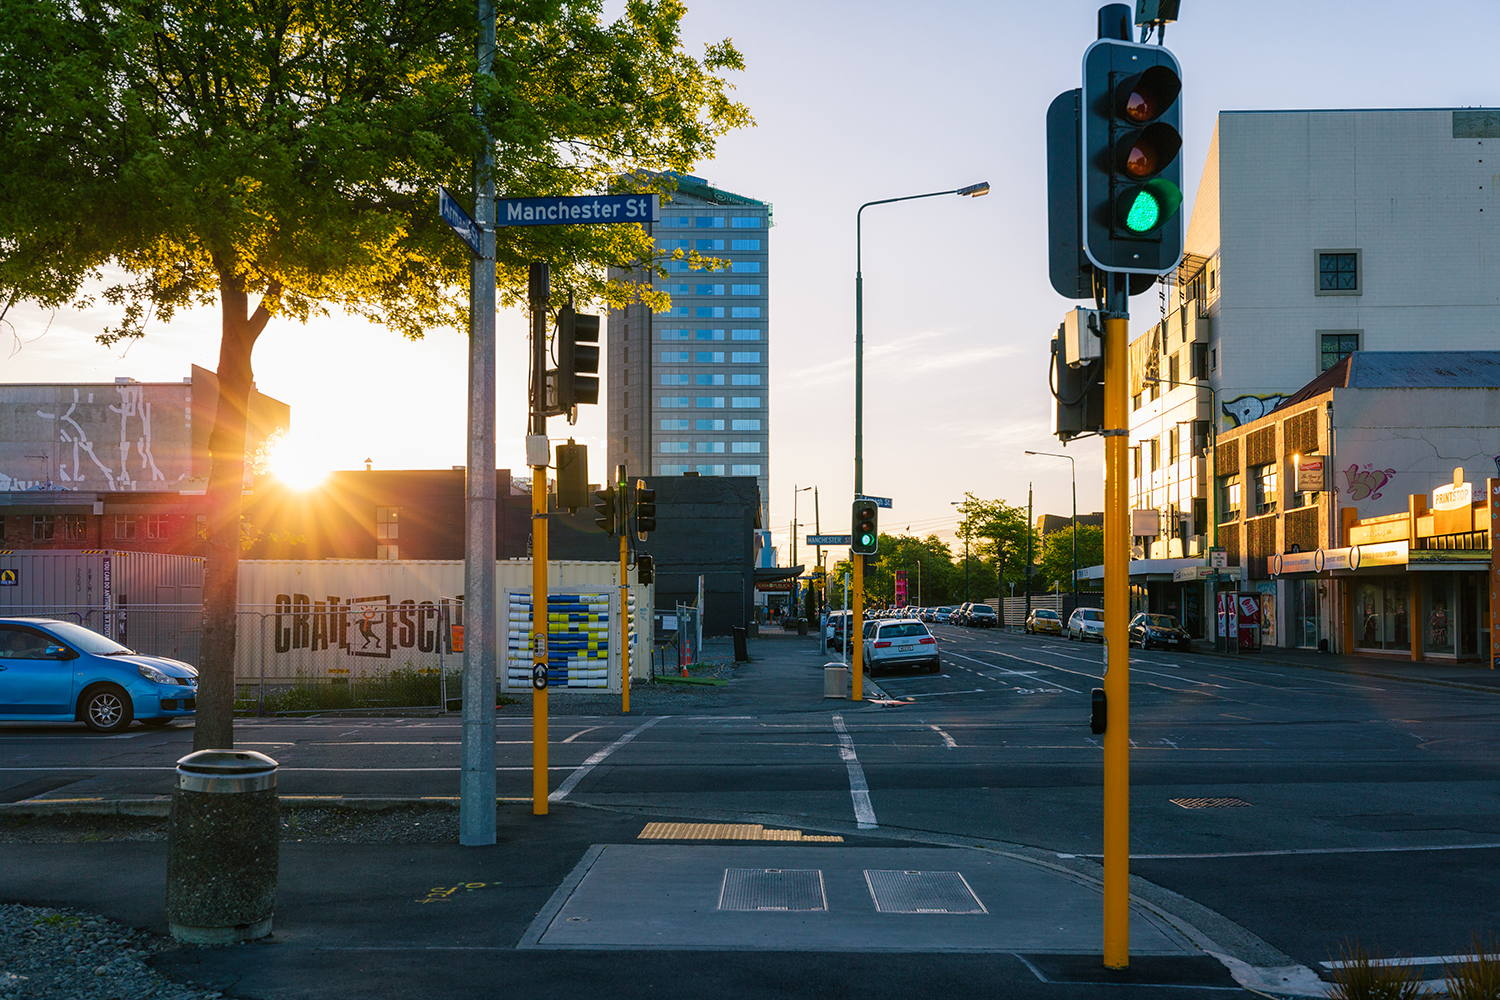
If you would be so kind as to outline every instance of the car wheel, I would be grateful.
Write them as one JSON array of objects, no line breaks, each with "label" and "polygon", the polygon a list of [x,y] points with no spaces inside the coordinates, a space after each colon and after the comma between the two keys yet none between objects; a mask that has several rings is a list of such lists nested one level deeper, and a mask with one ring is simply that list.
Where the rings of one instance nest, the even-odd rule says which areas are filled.
[{"label": "car wheel", "polygon": [[940,672],[941,666],[940,661],[935,659],[929,665],[928,672],[936,674]]},{"label": "car wheel", "polygon": [[90,730],[102,733],[114,733],[127,729],[133,718],[133,708],[128,694],[121,688],[111,685],[104,685],[86,692],[81,703],[81,712],[83,720]]},{"label": "car wheel", "polygon": [[139,720],[143,726],[154,728],[164,728],[170,725],[174,720],[170,717],[157,717],[155,718],[143,719]]}]

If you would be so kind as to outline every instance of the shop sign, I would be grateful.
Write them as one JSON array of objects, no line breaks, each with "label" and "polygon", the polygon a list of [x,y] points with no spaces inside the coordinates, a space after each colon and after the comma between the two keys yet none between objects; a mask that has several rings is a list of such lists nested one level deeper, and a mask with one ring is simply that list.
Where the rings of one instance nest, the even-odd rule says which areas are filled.
[{"label": "shop sign", "polygon": [[1317,551],[1312,552],[1302,552],[1273,555],[1272,560],[1272,575],[1317,572]]},{"label": "shop sign", "polygon": [[791,580],[781,580],[779,581],[757,581],[755,584],[755,590],[763,592],[788,593],[793,591],[795,583]]},{"label": "shop sign", "polygon": [[1404,565],[1408,563],[1408,542],[1404,541],[1382,544],[1365,544],[1351,547],[1349,561],[1351,570],[1371,567]]},{"label": "shop sign", "polygon": [[1311,455],[1298,457],[1295,469],[1295,492],[1321,492],[1325,490],[1325,457],[1318,455]]},{"label": "shop sign", "polygon": [[1463,470],[1461,466],[1454,469],[1454,479],[1452,483],[1432,491],[1432,510],[1446,510],[1457,509],[1471,506],[1473,499],[1472,484],[1463,481]]},{"label": "shop sign", "polygon": [[1220,548],[1210,550],[1209,559],[1209,564],[1212,569],[1228,569],[1227,556],[1227,550]]},{"label": "shop sign", "polygon": [[1173,582],[1189,582],[1206,579],[1211,575],[1212,571],[1209,567],[1201,566],[1190,566],[1173,569]]},{"label": "shop sign", "polygon": [[1132,536],[1149,537],[1157,537],[1160,533],[1160,515],[1156,509],[1133,509],[1131,519],[1132,527],[1131,532]]},{"label": "shop sign", "polygon": [[1342,549],[1325,550],[1321,549],[1316,553],[1317,561],[1315,565],[1315,572],[1351,569],[1351,548],[1340,548]]}]

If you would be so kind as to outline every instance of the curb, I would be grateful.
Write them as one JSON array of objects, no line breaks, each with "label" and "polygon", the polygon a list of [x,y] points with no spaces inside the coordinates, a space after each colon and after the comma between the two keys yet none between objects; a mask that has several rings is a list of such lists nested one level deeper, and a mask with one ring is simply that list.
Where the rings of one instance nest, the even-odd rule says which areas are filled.
[{"label": "curb", "polygon": [[[0,818],[34,818],[84,816],[127,816],[165,818],[170,815],[172,800],[169,796],[111,799],[35,799],[12,803],[0,803]],[[419,806],[431,808],[458,809],[459,797],[406,797],[282,796],[278,800],[282,809],[338,808],[364,812],[375,812]],[[530,802],[531,798],[499,797],[496,804]]]},{"label": "curb", "polygon": [[1431,685],[1496,694],[1500,694],[1500,687],[1474,684],[1431,677],[1410,676],[1383,672],[1375,670],[1365,670],[1342,667],[1331,664],[1325,665],[1309,663],[1272,656],[1267,658],[1252,654],[1230,654],[1210,649],[1192,651],[1198,655],[1232,662],[1273,664],[1280,667],[1295,669],[1306,669],[1361,678],[1377,678],[1383,680]]}]

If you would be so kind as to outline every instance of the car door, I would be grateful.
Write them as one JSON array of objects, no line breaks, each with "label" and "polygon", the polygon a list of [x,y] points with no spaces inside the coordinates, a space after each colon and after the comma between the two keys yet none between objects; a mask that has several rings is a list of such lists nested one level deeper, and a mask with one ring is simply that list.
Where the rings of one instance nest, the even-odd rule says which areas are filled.
[{"label": "car door", "polygon": [[71,660],[48,654],[48,649],[61,647],[56,639],[34,630],[15,626],[0,626],[0,715],[70,715],[74,673]]}]

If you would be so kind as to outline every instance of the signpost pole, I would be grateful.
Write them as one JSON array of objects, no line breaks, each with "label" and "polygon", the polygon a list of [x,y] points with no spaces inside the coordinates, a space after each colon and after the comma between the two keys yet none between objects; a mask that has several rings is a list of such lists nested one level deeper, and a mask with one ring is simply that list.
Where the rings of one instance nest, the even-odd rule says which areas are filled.
[{"label": "signpost pole", "polygon": [[629,641],[631,618],[629,607],[628,572],[628,538],[624,525],[620,537],[620,631],[622,683],[622,712],[628,714],[630,710],[630,686],[631,682]]},{"label": "signpost pole", "polygon": [[[548,570],[548,516],[547,467],[545,457],[542,465],[532,465],[532,613],[531,618],[533,677],[533,815],[546,815],[548,811],[548,644],[549,628],[547,576]],[[529,287],[532,327],[532,420],[531,433],[546,438],[545,404],[546,336],[550,290],[550,274],[546,263],[534,263],[530,266]]]}]

